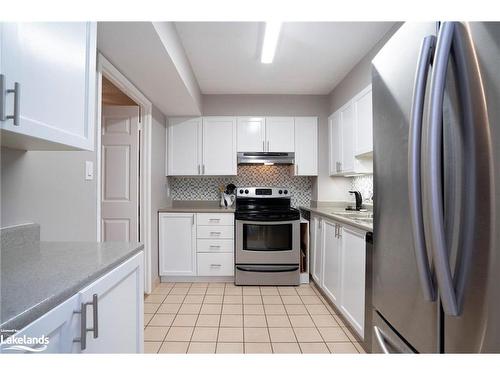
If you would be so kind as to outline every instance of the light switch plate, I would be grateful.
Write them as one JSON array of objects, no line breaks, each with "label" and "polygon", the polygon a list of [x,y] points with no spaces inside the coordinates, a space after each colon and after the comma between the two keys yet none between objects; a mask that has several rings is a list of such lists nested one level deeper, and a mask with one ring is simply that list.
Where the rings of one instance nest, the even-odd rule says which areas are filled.
[{"label": "light switch plate", "polygon": [[85,164],[85,180],[93,180],[94,176],[93,166],[93,162],[91,161],[86,161]]}]

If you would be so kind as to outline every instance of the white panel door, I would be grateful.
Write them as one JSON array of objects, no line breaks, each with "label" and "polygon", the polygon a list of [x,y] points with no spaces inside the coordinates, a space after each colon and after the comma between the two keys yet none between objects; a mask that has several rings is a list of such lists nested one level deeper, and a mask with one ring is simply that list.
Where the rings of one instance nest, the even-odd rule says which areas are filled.
[{"label": "white panel door", "polygon": [[322,219],[316,215],[312,217],[313,242],[312,247],[313,259],[311,263],[312,267],[312,276],[316,283],[320,286],[322,285],[323,256],[322,245]]},{"label": "white panel door", "polygon": [[323,238],[324,239],[323,246],[324,258],[323,277],[323,282],[322,286],[324,291],[333,303],[337,306],[339,305],[341,294],[341,244],[336,235],[337,231],[337,224],[326,220],[324,220],[323,231],[324,229]]},{"label": "white panel door", "polygon": [[139,238],[138,234],[139,154],[139,106],[103,106],[102,113],[101,140],[102,144],[101,159],[101,174],[102,178],[101,187],[101,236],[103,241],[116,241],[137,242]]},{"label": "white panel door", "polygon": [[365,232],[348,227],[343,227],[341,233],[342,245],[342,253],[341,258],[342,266],[341,273],[342,277],[341,286],[342,290],[341,295],[341,310],[362,338],[364,333],[365,297],[366,252],[365,237]]},{"label": "white panel door", "polygon": [[365,154],[373,151],[373,132],[372,101],[372,90],[370,85],[357,96],[354,101],[356,113],[355,142],[355,155]]},{"label": "white panel door", "polygon": [[354,171],[355,166],[354,161],[354,145],[355,123],[355,108],[352,102],[351,102],[341,110],[341,117],[342,139],[342,155],[341,168],[342,172],[349,172]]},{"label": "white panel door", "polygon": [[197,175],[201,174],[201,170],[202,118],[174,118],[169,120],[167,136],[167,175]]},{"label": "white panel door", "polygon": [[[1,121],[1,128],[10,132],[7,136],[10,140],[12,135],[26,135],[46,141],[41,146],[32,140],[26,141],[13,141],[15,146],[26,144],[26,147],[52,149],[62,149],[61,145],[88,150],[94,150],[94,124],[96,60],[96,22],[49,23],[33,22],[31,23],[2,23],[1,60],[1,73],[5,76],[7,89],[13,89],[15,81],[20,84],[19,103],[19,125],[14,125],[12,120]],[[7,115],[11,115],[14,107],[14,94],[7,94],[6,99]]]},{"label": "white panel door", "polygon": [[339,110],[329,117],[328,122],[329,120],[329,175],[336,175],[341,173],[342,153],[342,135],[341,118],[341,114]]},{"label": "white panel door", "polygon": [[237,152],[262,152],[265,148],[265,117],[237,117]]},{"label": "white panel door", "polygon": [[271,152],[294,152],[295,146],[295,136],[294,117],[266,117],[266,151]]},{"label": "white panel door", "polygon": [[[84,353],[143,353],[144,291],[143,283],[144,279],[143,271],[144,257],[142,251],[137,254],[84,289],[79,294],[81,303],[93,303],[93,295],[97,295],[97,337],[94,337],[94,330],[86,332],[86,350],[78,350]],[[94,319],[95,305],[88,305],[86,322],[88,330],[96,327]]]},{"label": "white panel door", "polygon": [[196,215],[192,213],[159,213],[159,272],[160,276],[196,276]]},{"label": "white panel door", "polygon": [[295,117],[295,174],[305,176],[318,176],[318,117]]},{"label": "white panel door", "polygon": [[207,175],[237,175],[237,153],[236,148],[237,134],[236,117],[203,117],[202,146],[202,174]]}]

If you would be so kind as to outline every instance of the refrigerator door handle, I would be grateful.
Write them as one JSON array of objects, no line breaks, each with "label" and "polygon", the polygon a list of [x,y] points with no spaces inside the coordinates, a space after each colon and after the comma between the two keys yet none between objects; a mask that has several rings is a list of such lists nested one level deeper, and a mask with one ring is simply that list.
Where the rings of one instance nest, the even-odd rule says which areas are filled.
[{"label": "refrigerator door handle", "polygon": [[396,349],[397,347],[390,339],[377,325],[373,326],[373,330],[378,344],[384,354],[402,354],[403,352]]},{"label": "refrigerator door handle", "polygon": [[421,175],[421,149],[422,127],[426,88],[427,84],[429,69],[431,63],[435,45],[435,36],[431,35],[425,37],[422,42],[418,58],[413,94],[409,130],[408,153],[408,176],[409,196],[410,216],[412,228],[414,250],[415,254],[418,273],[424,299],[428,301],[434,301],[436,297],[425,242],[422,206]]},{"label": "refrigerator door handle", "polygon": [[451,316],[457,316],[459,312],[448,256],[445,234],[443,206],[442,149],[442,141],[443,137],[442,130],[443,108],[448,62],[450,58],[455,26],[453,22],[444,22],[440,27],[437,40],[431,84],[429,115],[425,137],[425,144],[427,148],[423,154],[425,180],[424,187],[429,211],[427,217],[429,225],[425,226],[429,233],[426,233],[427,247],[431,248],[437,281],[444,312]]}]

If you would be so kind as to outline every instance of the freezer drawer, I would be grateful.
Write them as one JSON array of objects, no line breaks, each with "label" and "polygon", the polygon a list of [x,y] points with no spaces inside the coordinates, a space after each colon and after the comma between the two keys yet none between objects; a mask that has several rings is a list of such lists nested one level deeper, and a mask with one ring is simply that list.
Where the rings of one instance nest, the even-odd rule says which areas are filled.
[{"label": "freezer drawer", "polygon": [[373,337],[372,342],[372,353],[399,354],[410,354],[414,352],[398,335],[382,318],[375,309],[373,312],[373,320],[372,333]]},{"label": "freezer drawer", "polygon": [[241,264],[235,266],[235,285],[299,285],[300,279],[299,264],[285,265],[269,265]]}]

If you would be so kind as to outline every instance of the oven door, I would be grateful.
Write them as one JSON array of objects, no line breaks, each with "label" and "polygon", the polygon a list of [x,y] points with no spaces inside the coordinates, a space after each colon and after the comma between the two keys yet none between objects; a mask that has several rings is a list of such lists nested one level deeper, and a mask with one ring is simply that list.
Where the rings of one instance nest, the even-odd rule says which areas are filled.
[{"label": "oven door", "polygon": [[300,257],[300,240],[299,236],[300,224],[299,220],[273,222],[236,220],[236,264],[298,264]]}]

